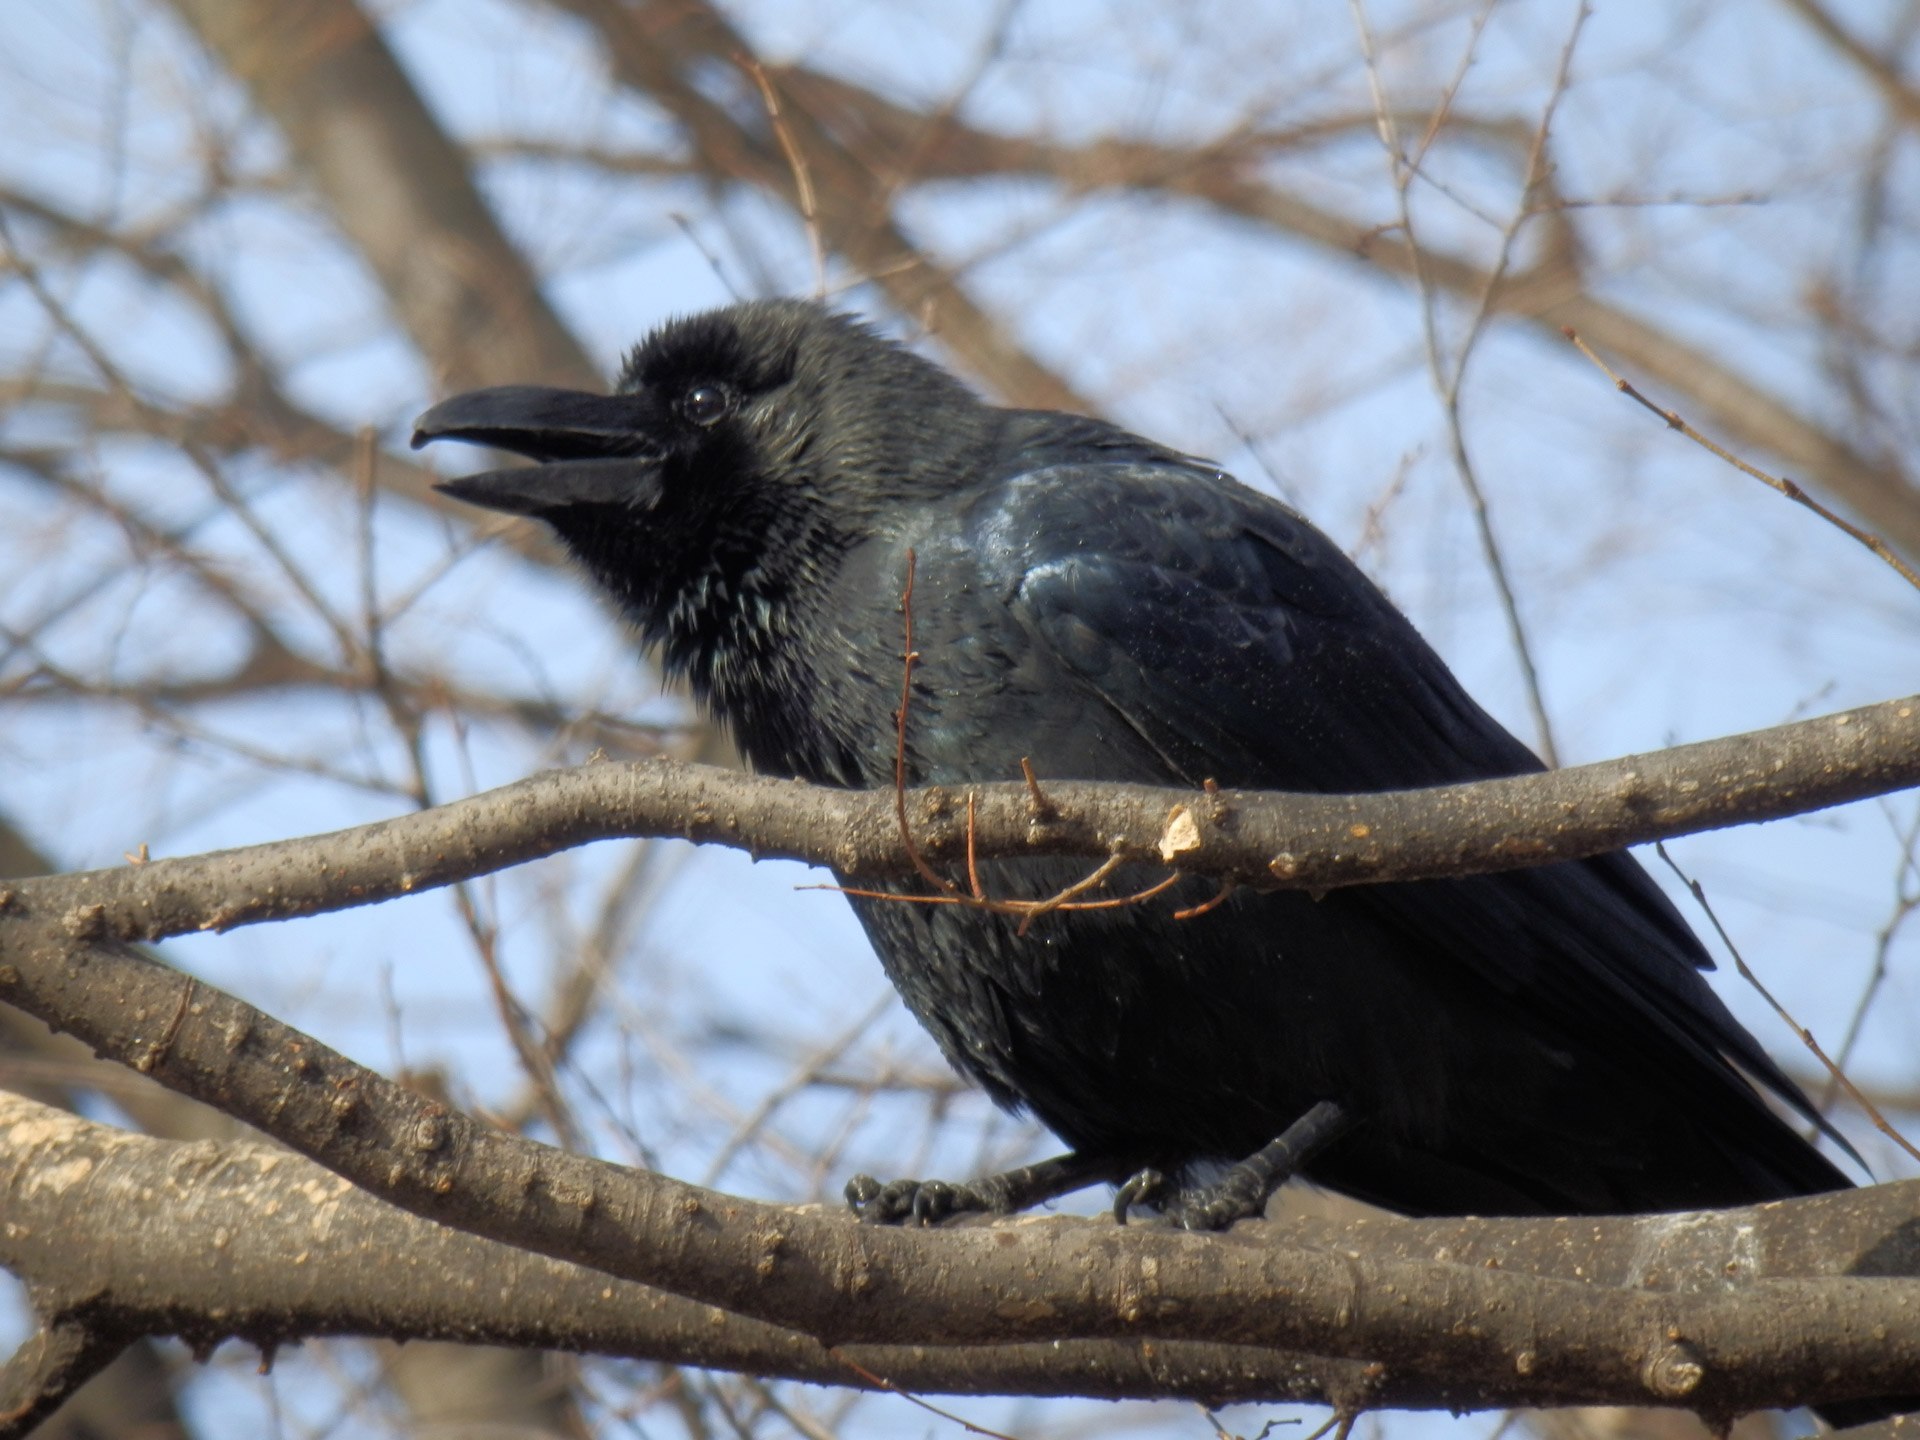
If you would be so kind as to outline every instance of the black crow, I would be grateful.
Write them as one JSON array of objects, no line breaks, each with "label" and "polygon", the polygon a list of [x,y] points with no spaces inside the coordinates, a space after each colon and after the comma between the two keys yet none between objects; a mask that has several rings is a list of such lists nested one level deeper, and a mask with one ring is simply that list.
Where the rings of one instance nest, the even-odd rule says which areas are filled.
[{"label": "black crow", "polygon": [[[1342,552],[1297,513],[1203,462],[1092,418],[989,406],[937,365],[820,304],[755,302],[668,323],[633,352],[611,396],[512,386],[456,396],[422,415],[414,439],[483,443],[540,462],[446,482],[459,500],[544,520],[764,772],[840,787],[892,787],[902,660],[901,588],[914,555],[916,651],[904,755],[908,784],[1016,779],[1022,757],[1044,778],[1327,792],[1409,788],[1536,771],[1540,762],[1466,694],[1436,654]],[[1828,1128],[1701,978],[1711,959],[1635,860],[1622,853],[1501,875],[1301,893],[1238,893],[1193,919],[1172,914],[1214,893],[1195,879],[1156,902],[1019,921],[973,908],[861,897],[853,902],[891,981],[950,1062],[1006,1107],[1029,1109],[1072,1148],[1061,1160],[970,1183],[854,1180],[849,1199],[879,1221],[1021,1206],[1097,1181],[1196,1229],[1254,1214],[1289,1173],[1406,1214],[1604,1213],[1721,1207],[1846,1187],[1849,1181],[1771,1108],[1753,1082]],[[991,894],[1041,900],[1082,876],[1079,862],[1017,859],[981,866]]]}]

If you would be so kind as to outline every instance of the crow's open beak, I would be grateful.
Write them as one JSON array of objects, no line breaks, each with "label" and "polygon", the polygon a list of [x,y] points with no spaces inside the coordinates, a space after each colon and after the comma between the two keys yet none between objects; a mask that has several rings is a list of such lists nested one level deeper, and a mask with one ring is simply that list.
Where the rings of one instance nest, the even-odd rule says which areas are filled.
[{"label": "crow's open beak", "polygon": [[539,461],[536,465],[489,471],[439,483],[436,488],[458,500],[503,512],[539,516],[574,504],[602,504],[645,507],[658,497],[660,448],[650,433],[660,420],[652,401],[640,395],[599,395],[533,386],[504,386],[463,393],[434,406],[417,419],[411,443],[416,449],[436,440],[449,439],[490,446]]}]

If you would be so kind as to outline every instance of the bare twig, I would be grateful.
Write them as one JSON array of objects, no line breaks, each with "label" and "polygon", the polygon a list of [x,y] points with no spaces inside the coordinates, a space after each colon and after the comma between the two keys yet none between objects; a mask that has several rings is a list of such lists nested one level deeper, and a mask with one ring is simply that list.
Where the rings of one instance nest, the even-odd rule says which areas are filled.
[{"label": "bare twig", "polygon": [[1017,1440],[1004,1432],[978,1425],[953,1412],[934,1405],[868,1369],[849,1357],[840,1356],[848,1368],[868,1384],[899,1396],[914,1405],[942,1419],[959,1426],[968,1434],[982,1436],[989,1440]]},{"label": "bare twig", "polygon": [[1878,1129],[1915,1160],[1920,1160],[1920,1151],[1889,1122],[1879,1108],[1849,1079],[1841,1068],[1826,1052],[1809,1029],[1800,1023],[1780,1002],[1749,967],[1709,901],[1700,882],[1682,871],[1662,844],[1657,846],[1658,852],[1700,906],[1733,959],[1738,972],[1760,995],[1825,1069],[1833,1082],[1856,1103]]},{"label": "bare twig", "polygon": [[[903,672],[900,704],[895,713],[894,811],[903,852],[918,874],[937,889],[935,895],[917,895],[836,885],[800,887],[833,890],[847,895],[895,903],[958,905],[1019,918],[1018,935],[1025,936],[1033,920],[1056,911],[1103,910],[1142,903],[1166,891],[1181,878],[1177,872],[1130,895],[1088,901],[1077,898],[1101,886],[1123,862],[1119,855],[1109,855],[1093,872],[1051,896],[1037,901],[995,898],[986,893],[978,876],[975,838],[976,802],[972,791],[968,795],[965,851],[970,890],[963,891],[932,868],[914,839],[906,812],[907,740],[913,668],[921,656],[914,646],[913,598],[916,553],[909,548],[901,600],[904,632]],[[1023,756],[1022,767],[1031,801],[1040,794],[1029,762]]]},{"label": "bare twig", "polygon": [[1615,372],[1572,327],[1563,327],[1563,334],[1627,396],[1660,418],[1663,422],[1731,466],[1813,512],[1871,551],[1913,586],[1920,589],[1920,575],[1879,536],[1854,525],[1813,498],[1799,484],[1787,477],[1777,477],[1756,467],[1695,429],[1674,410],[1663,408],[1644,395],[1634,384]]},{"label": "bare twig", "polygon": [[[1890,913],[1875,935],[1871,969],[1835,1056],[1835,1071],[1844,1070],[1865,1027],[1866,1019],[1889,973],[1892,946],[1908,921],[1920,910],[1920,861],[1916,861],[1916,846],[1920,846],[1920,807],[1916,807],[1914,818],[1902,829],[1895,825],[1901,851],[1894,878],[1894,900]],[[1830,1107],[1840,1087],[1837,1079],[1830,1073],[1818,1105],[1823,1113]],[[1890,822],[1894,819],[1888,806]]]},{"label": "bare twig", "polygon": [[742,53],[737,62],[753,80],[760,92],[769,122],[792,174],[796,204],[809,242],[815,273],[815,295],[824,296],[827,291],[826,257],[812,177],[806,156],[782,112],[778,95],[764,65],[751,55]]},{"label": "bare twig", "polygon": [[[1566,90],[1571,59],[1589,11],[1584,1],[1577,6],[1573,28],[1561,52],[1559,67],[1526,158],[1521,193],[1512,219],[1501,228],[1497,259],[1486,273],[1467,330],[1451,368],[1443,360],[1438,317],[1438,290],[1429,274],[1414,217],[1410,191],[1428,147],[1451,105],[1458,74],[1435,112],[1416,156],[1409,157],[1401,145],[1395,110],[1389,105],[1362,0],[1350,0],[1376,110],[1378,132],[1391,165],[1399,222],[1419,294],[1427,361],[1446,421],[1450,447],[1522,675],[1541,755],[1550,767],[1559,765],[1558,753],[1534,655],[1486,497],[1467,445],[1461,414],[1461,389],[1474,348],[1492,315],[1495,299],[1505,281],[1519,230],[1536,215],[1535,192],[1545,179],[1544,152],[1556,106]],[[1462,76],[1492,7],[1486,7],[1476,16],[1460,66]]]}]

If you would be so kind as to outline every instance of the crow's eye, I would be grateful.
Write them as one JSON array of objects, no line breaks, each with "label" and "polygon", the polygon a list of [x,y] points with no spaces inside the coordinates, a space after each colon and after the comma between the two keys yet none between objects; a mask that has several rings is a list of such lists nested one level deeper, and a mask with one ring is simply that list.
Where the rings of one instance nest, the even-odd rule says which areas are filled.
[{"label": "crow's eye", "polygon": [[714,385],[696,385],[686,392],[681,405],[682,414],[693,424],[704,427],[713,425],[726,416],[732,408],[731,396],[724,388]]}]

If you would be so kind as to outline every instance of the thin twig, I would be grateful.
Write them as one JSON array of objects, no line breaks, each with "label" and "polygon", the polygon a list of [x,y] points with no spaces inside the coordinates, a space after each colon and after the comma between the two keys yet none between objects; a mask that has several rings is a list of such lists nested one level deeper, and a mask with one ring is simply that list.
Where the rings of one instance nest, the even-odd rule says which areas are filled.
[{"label": "thin twig", "polygon": [[815,296],[824,297],[827,292],[826,263],[811,172],[805,157],[782,113],[778,97],[763,65],[751,55],[741,55],[738,62],[754,80],[761,94],[770,125],[793,176],[797,203],[808,238],[816,276]]},{"label": "thin twig", "polygon": [[836,1358],[850,1370],[873,1387],[896,1395],[933,1414],[962,1427],[967,1433],[984,1437],[988,1440],[1017,1440],[1013,1436],[974,1423],[957,1414],[934,1405],[867,1369],[849,1358],[836,1347],[833,1352]]},{"label": "thin twig", "polygon": [[[916,572],[916,551],[907,549],[906,574],[901,597],[904,637],[902,690],[895,716],[894,805],[896,822],[903,849],[916,871],[939,892],[933,895],[914,895],[835,885],[802,886],[796,888],[828,890],[854,897],[910,904],[954,904],[1020,918],[1017,935],[1025,936],[1033,920],[1054,911],[1102,910],[1142,903],[1166,891],[1182,877],[1177,870],[1159,882],[1129,895],[1088,901],[1077,898],[1104,883],[1123,861],[1112,854],[1091,873],[1048,898],[1036,901],[997,899],[986,894],[979,878],[974,852],[974,794],[968,792],[967,859],[970,893],[962,890],[932,868],[913,839],[906,809],[907,775],[906,749],[913,669],[921,654],[914,648],[913,596]],[[1022,768],[1034,805],[1045,804],[1029,761],[1023,756]]]},{"label": "thin twig", "polygon": [[[1430,123],[1418,157],[1409,157],[1401,143],[1397,119],[1386,95],[1373,36],[1361,0],[1350,0],[1375,110],[1376,128],[1389,160],[1398,210],[1398,227],[1403,235],[1419,298],[1425,351],[1433,383],[1441,401],[1456,472],[1466,495],[1486,565],[1504,616],[1521,674],[1542,757],[1552,769],[1560,763],[1536,663],[1485,494],[1466,443],[1460,408],[1461,389],[1470,357],[1487,322],[1508,267],[1518,231],[1533,214],[1532,195],[1541,175],[1545,142],[1559,98],[1565,91],[1570,61],[1589,8],[1583,3],[1578,7],[1572,32],[1561,54],[1560,67],[1527,157],[1521,200],[1511,221],[1501,228],[1500,256],[1487,274],[1465,337],[1449,374],[1439,332],[1438,299],[1414,222],[1411,193],[1443,108]],[[1468,36],[1469,57],[1483,32],[1484,14]]]},{"label": "thin twig", "polygon": [[1878,535],[1851,523],[1813,498],[1792,478],[1775,476],[1750,463],[1697,430],[1674,410],[1661,407],[1611,368],[1571,326],[1561,328],[1567,339],[1614,383],[1616,389],[1662,419],[1670,427],[1736,469],[1815,513],[1875,554],[1915,588],[1920,589],[1920,576]]},{"label": "thin twig", "polygon": [[1196,918],[1209,912],[1221,905],[1233,894],[1238,887],[1235,883],[1229,880],[1221,883],[1213,896],[1207,900],[1196,905],[1175,911],[1173,918],[1177,920],[1186,920]]},{"label": "thin twig", "polygon": [[1910,1143],[1828,1055],[1810,1031],[1793,1017],[1750,968],[1711,905],[1700,882],[1686,874],[1671,857],[1664,844],[1656,844],[1656,851],[1701,907],[1734,961],[1738,973],[1752,986],[1825,1068],[1832,1079],[1861,1109],[1878,1129],[1914,1159],[1920,1161],[1920,1150]]},{"label": "thin twig", "polygon": [[957,888],[932,868],[913,841],[906,809],[906,748],[913,668],[920,656],[914,647],[912,602],[916,571],[916,551],[910,547],[906,553],[906,573],[901,599],[904,634],[903,668],[900,703],[895,713],[896,747],[894,770],[894,796],[896,820],[902,844],[909,859],[918,873],[945,896],[960,898]]},{"label": "thin twig", "polygon": [[[1896,871],[1894,905],[1887,919],[1876,934],[1872,966],[1837,1052],[1836,1065],[1843,1069],[1848,1064],[1873,1004],[1890,971],[1890,957],[1895,940],[1907,922],[1920,908],[1920,888],[1909,890],[1909,877],[1920,883],[1920,866],[1916,866],[1916,844],[1920,842],[1920,808],[1916,808],[1913,822],[1902,832],[1896,823],[1894,832],[1902,847],[1900,861]],[[1830,1077],[1817,1104],[1823,1114],[1832,1104],[1839,1088]],[[1892,822],[1891,807],[1882,802]]]}]

